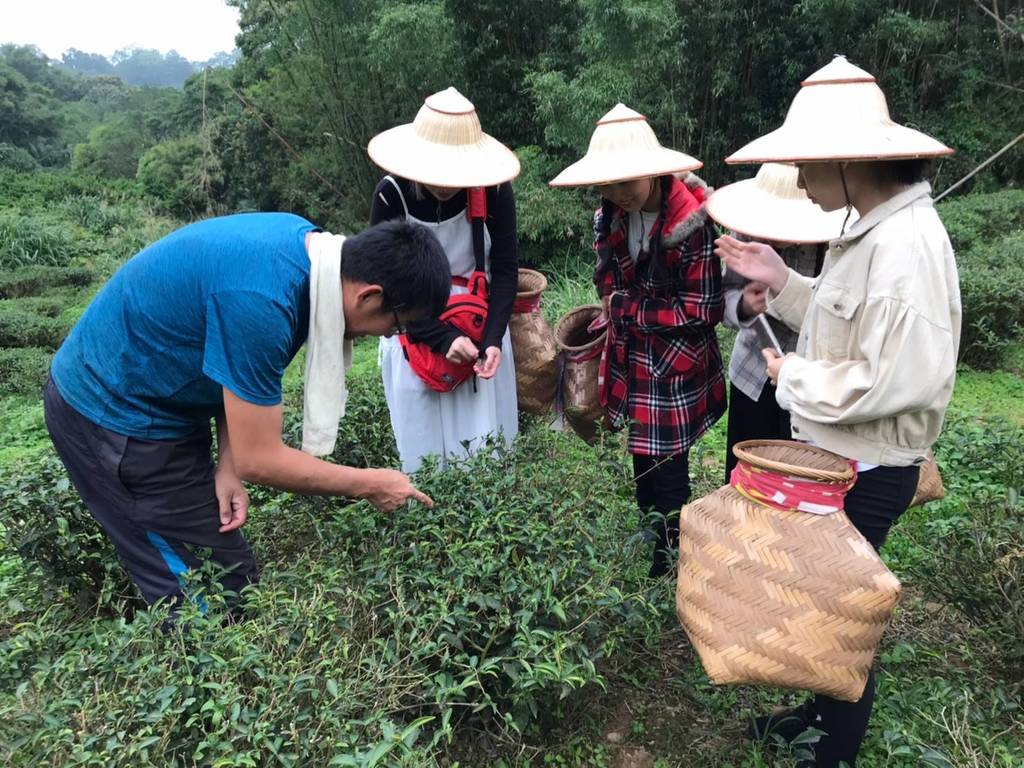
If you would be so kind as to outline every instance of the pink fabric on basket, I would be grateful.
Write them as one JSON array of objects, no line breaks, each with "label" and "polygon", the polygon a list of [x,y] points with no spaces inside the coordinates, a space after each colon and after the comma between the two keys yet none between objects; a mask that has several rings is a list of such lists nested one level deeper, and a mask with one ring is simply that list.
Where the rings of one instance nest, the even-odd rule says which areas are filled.
[{"label": "pink fabric on basket", "polygon": [[843,510],[845,494],[855,485],[857,476],[856,463],[850,462],[855,476],[847,483],[826,483],[779,473],[751,466],[741,461],[735,467],[730,477],[730,483],[740,494],[754,502],[783,511],[800,511],[823,515]]}]

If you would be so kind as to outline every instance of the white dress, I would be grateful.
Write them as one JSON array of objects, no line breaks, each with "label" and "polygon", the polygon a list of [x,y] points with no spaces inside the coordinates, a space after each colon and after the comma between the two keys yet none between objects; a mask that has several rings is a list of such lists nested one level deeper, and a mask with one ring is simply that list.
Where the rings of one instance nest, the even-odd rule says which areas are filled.
[{"label": "white dress", "polygon": [[[509,332],[506,328],[501,344],[502,358],[496,375],[488,381],[473,376],[450,393],[432,391],[412,370],[405,358],[398,337],[381,338],[379,356],[384,388],[403,471],[409,474],[419,469],[426,455],[437,455],[441,466],[447,466],[449,461],[467,457],[478,450],[487,436],[500,436],[508,446],[518,433],[518,412],[513,355]],[[472,226],[464,211],[442,222],[423,221],[411,216],[406,207],[406,219],[429,228],[437,238],[447,255],[452,275],[468,277],[475,267],[472,239]],[[485,225],[484,230],[485,262],[489,278],[491,238]],[[465,287],[452,285],[452,294],[469,292]]]}]

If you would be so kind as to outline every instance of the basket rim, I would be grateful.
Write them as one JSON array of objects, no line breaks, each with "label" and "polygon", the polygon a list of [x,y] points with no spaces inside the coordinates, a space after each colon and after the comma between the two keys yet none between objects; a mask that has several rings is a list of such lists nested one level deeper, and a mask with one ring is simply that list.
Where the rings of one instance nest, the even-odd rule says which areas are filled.
[{"label": "basket rim", "polygon": [[604,330],[593,339],[585,344],[581,345],[567,345],[563,341],[565,327],[578,315],[585,312],[591,313],[604,311],[601,304],[592,304],[574,308],[563,315],[556,324],[555,331],[555,338],[557,346],[562,350],[569,352],[578,352],[591,349],[600,344],[604,343],[607,330]]},{"label": "basket rim", "polygon": [[523,291],[517,291],[516,296],[517,300],[531,299],[540,296],[548,287],[548,281],[545,275],[537,270],[528,268],[520,267],[518,273],[520,277],[526,274],[534,279],[539,278],[539,287]]},{"label": "basket rim", "polygon": [[[756,439],[737,442],[733,447],[733,453],[739,461],[759,468],[822,482],[842,484],[848,483],[854,479],[855,473],[848,459],[820,447],[792,440]],[[837,466],[844,466],[842,470],[817,469],[765,458],[752,450],[761,447],[798,447],[802,450],[808,451],[834,461]]]}]

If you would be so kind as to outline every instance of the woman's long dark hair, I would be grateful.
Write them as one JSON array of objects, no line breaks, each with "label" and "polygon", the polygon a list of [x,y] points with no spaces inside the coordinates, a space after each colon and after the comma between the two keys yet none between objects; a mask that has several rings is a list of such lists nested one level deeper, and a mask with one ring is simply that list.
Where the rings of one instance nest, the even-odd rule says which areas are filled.
[{"label": "woman's long dark hair", "polygon": [[662,249],[662,233],[666,224],[667,206],[671,190],[673,179],[672,175],[663,175],[657,179],[660,186],[661,196],[658,213],[651,239],[648,263],[651,276],[656,279],[661,279],[667,277],[668,271],[666,265],[661,257]]},{"label": "woman's long dark hair", "polygon": [[[662,246],[662,232],[666,223],[667,205],[671,190],[673,178],[670,174],[657,177],[661,194],[659,208],[649,247],[649,262],[652,275],[657,278],[663,277],[667,269],[661,258]],[[608,237],[615,214],[619,209],[611,200],[602,197],[600,218],[596,231],[599,255],[595,276],[603,274],[611,265],[612,254],[610,248],[600,246]]]}]

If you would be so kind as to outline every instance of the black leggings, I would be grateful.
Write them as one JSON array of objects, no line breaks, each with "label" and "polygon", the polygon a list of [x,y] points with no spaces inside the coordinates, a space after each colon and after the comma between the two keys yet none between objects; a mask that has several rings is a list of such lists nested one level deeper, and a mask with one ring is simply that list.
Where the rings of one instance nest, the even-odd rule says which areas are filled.
[{"label": "black leggings", "polygon": [[637,503],[644,520],[655,534],[655,560],[659,549],[663,551],[662,558],[667,553],[673,553],[678,550],[680,509],[688,502],[691,492],[687,451],[673,456],[657,456],[633,455],[633,461]]},{"label": "black leggings", "polygon": [[[874,548],[878,551],[884,543],[891,527],[909,505],[915,492],[919,473],[919,467],[887,467],[881,466],[860,474],[855,485],[845,498],[845,510],[848,518]],[[826,734],[815,747],[816,767],[821,768],[837,768],[842,761],[852,768],[865,735],[873,706],[875,691],[875,680],[873,670],[869,675],[863,696],[857,703],[842,701],[820,694],[814,697],[814,710],[821,720],[814,725]]]}]

